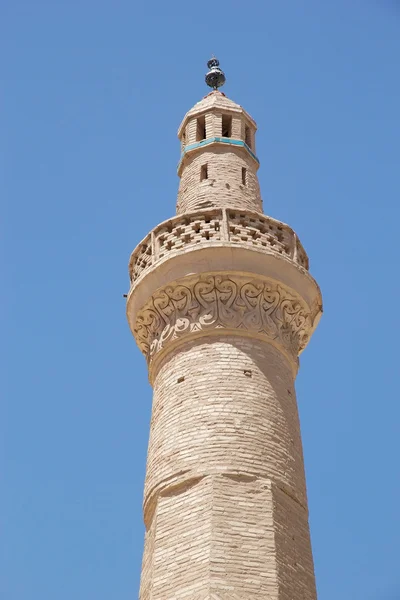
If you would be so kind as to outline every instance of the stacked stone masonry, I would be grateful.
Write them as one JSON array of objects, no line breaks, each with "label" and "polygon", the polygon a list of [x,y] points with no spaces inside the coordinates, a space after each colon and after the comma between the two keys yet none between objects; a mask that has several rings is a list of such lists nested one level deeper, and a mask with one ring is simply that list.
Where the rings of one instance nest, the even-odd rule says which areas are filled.
[{"label": "stacked stone masonry", "polygon": [[[151,577],[143,576],[143,600],[160,600],[198,597],[204,599],[212,593],[224,600],[232,590],[241,599],[271,598],[312,600],[315,596],[309,536],[302,450],[293,378],[290,367],[279,351],[267,343],[227,336],[193,341],[177,352],[171,352],[162,363],[155,380],[144,504],[145,521],[147,530],[144,573],[148,570]],[[279,590],[280,579],[286,587]]]},{"label": "stacked stone masonry", "polygon": [[[256,171],[258,165],[244,147],[237,147],[224,143],[216,143],[212,146],[208,145],[187,156],[185,166],[181,178],[179,189],[177,205],[177,213],[179,214],[213,206],[226,206],[262,212],[262,204]],[[207,178],[202,179],[201,168],[207,166]],[[242,179],[242,169],[245,169],[246,185]]]},{"label": "stacked stone masonry", "polygon": [[127,301],[127,316],[133,334],[147,361],[153,397],[143,510],[146,530],[139,600],[317,600],[308,519],[307,499],[299,419],[294,383],[298,367],[298,354],[306,347],[323,310],[319,288],[309,273],[308,257],[292,228],[263,214],[257,171],[259,166],[255,151],[256,123],[245,110],[218,91],[213,91],[186,113],[178,133],[181,145],[177,215],[154,228],[133,251],[129,262],[130,290]]}]

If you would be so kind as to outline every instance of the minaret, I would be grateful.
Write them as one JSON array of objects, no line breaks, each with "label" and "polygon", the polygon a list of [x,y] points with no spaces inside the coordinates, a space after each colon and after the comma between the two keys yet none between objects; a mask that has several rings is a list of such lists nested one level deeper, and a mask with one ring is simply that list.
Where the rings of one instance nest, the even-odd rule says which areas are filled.
[{"label": "minaret", "polygon": [[294,383],[298,368],[298,356],[306,346],[323,310],[319,288],[308,271],[308,258],[294,231],[288,225],[264,215],[257,174],[259,165],[255,145],[256,123],[247,112],[218,90],[226,79],[216,58],[209,61],[206,82],[214,89],[187,113],[178,131],[181,147],[177,215],[155,227],[133,251],[129,264],[131,286],[127,301],[127,316],[134,338],[147,359],[150,381],[154,392],[144,498],[145,544],[139,600],[316,600],[316,594],[300,430]]}]

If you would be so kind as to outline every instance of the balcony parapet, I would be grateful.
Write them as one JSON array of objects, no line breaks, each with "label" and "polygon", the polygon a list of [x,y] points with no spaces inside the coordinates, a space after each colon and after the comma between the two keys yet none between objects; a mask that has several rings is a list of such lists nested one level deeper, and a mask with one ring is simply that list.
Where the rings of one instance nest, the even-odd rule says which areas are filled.
[{"label": "balcony parapet", "polygon": [[223,245],[249,247],[270,254],[279,255],[295,263],[300,267],[308,271],[309,263],[307,255],[295,232],[286,224],[265,215],[255,212],[225,208],[204,210],[176,216],[160,224],[154,229],[140,242],[131,255],[129,263],[129,274],[132,285],[159,261],[187,250],[204,246]]}]

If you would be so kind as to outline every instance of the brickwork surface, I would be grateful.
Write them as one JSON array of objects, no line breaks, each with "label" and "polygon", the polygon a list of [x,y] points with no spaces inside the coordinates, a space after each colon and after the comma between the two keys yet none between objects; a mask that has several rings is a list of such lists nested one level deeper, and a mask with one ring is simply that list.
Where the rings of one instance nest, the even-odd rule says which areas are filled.
[{"label": "brickwork surface", "polygon": [[[228,206],[262,212],[262,203],[256,170],[258,166],[250,155],[242,148],[235,148],[222,144],[201,150],[187,157],[185,167],[182,173],[178,194],[177,209],[178,214],[205,208]],[[207,165],[208,178],[201,181],[201,169],[202,165]],[[242,184],[242,168],[246,169],[247,185]]]},{"label": "brickwork surface", "polygon": [[[307,520],[307,508],[300,432],[291,369],[279,351],[267,343],[233,336],[205,338],[186,344],[183,349],[168,355],[161,366],[155,382],[145,493],[145,521],[148,528],[142,578],[142,600],[165,600],[197,597],[205,600],[212,591],[221,599],[230,598],[231,592],[244,599],[273,598],[314,600],[312,560]],[[303,590],[295,592],[290,580],[284,588],[279,586],[280,581],[286,581],[288,574]]]}]

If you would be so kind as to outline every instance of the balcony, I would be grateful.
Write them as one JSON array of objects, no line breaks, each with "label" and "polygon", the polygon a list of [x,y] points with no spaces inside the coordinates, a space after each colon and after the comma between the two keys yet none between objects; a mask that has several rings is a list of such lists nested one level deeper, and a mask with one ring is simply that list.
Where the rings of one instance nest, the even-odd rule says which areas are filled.
[{"label": "balcony", "polygon": [[309,267],[307,254],[294,232],[288,225],[259,213],[226,208],[205,210],[179,215],[162,223],[149,233],[135,249],[130,257],[129,266],[130,281],[132,285],[149,269],[159,261],[164,260],[167,256],[193,249],[202,245],[226,245],[248,247],[270,254],[277,254],[295,263],[307,271]]}]

